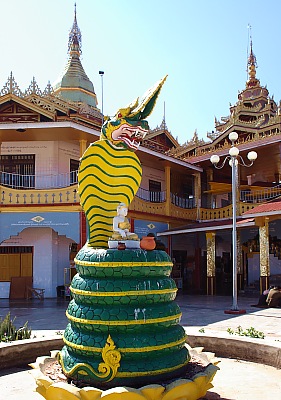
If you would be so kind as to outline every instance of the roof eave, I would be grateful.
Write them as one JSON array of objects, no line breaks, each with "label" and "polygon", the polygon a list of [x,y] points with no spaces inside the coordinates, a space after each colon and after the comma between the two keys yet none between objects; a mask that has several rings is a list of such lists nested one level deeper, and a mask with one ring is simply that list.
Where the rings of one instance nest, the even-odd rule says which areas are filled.
[{"label": "roof eave", "polygon": [[[157,233],[157,236],[166,236],[180,234],[184,234],[197,232],[201,232],[214,231],[221,230],[232,229],[232,224],[228,224],[230,225],[209,226],[209,227],[204,226],[200,228],[200,226],[189,229],[180,229],[176,231],[171,231],[161,232]],[[237,226],[237,228],[245,228],[251,226],[255,226],[255,222],[254,220],[252,221],[244,222],[240,222]]]},{"label": "roof eave", "polygon": [[188,168],[197,172],[203,172],[203,168],[193,165],[187,162],[182,161],[166,155],[162,153],[157,152],[153,150],[148,149],[142,146],[140,146],[138,151],[143,151],[141,152],[149,154],[155,156],[156,156],[162,159],[181,166]]}]

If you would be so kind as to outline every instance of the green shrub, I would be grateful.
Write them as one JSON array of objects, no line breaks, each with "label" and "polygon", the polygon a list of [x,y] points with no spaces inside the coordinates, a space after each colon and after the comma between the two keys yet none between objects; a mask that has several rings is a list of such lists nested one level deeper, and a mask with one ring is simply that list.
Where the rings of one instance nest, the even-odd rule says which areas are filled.
[{"label": "green shrub", "polygon": [[228,327],[227,332],[231,335],[235,334],[241,336],[245,336],[255,338],[264,339],[265,337],[264,333],[260,331],[257,330],[253,327],[248,328],[245,330],[240,326],[238,326],[235,331],[233,329],[229,328]]},{"label": "green shrub", "polygon": [[3,342],[9,342],[17,340],[28,339],[31,337],[31,330],[28,326],[28,322],[25,323],[24,326],[17,329],[15,325],[14,326],[15,317],[12,321],[11,319],[10,311],[5,317],[4,319],[0,318],[0,341]]}]

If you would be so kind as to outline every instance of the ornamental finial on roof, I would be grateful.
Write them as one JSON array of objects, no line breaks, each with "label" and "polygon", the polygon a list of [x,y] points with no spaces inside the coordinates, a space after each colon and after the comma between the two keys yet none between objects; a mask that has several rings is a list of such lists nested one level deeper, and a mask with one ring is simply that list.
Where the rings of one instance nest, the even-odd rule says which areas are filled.
[{"label": "ornamental finial on roof", "polygon": [[25,95],[27,96],[33,94],[38,94],[36,95],[42,96],[42,93],[35,79],[35,77],[33,77],[33,78],[27,90],[26,88]]},{"label": "ornamental finial on roof", "polygon": [[251,25],[248,25],[249,31],[248,44],[250,41],[250,52],[248,56],[247,63],[248,80],[246,84],[246,87],[250,88],[255,86],[259,86],[259,81],[256,77],[256,73],[257,63],[255,54],[253,52],[252,36],[251,29]]},{"label": "ornamental finial on roof", "polygon": [[248,80],[246,83],[246,88],[250,88],[258,86],[260,86],[260,82],[256,77],[256,68],[258,67],[257,64],[256,57],[253,52],[253,49],[252,40],[251,38],[250,45],[250,53],[248,57],[247,65],[248,69]]},{"label": "ornamental finial on roof", "polygon": [[250,78],[255,78],[256,71],[257,65],[256,57],[253,52],[252,40],[251,39],[250,48],[250,54],[248,58],[248,64],[247,62],[248,68],[248,70]]},{"label": "ornamental finial on roof", "polygon": [[53,94],[53,89],[51,84],[49,80],[48,83],[42,94],[44,96],[48,96],[52,94]]},{"label": "ornamental finial on roof", "polygon": [[0,95],[13,94],[20,97],[23,97],[23,94],[20,89],[14,78],[13,73],[11,72],[5,85],[0,92]]},{"label": "ornamental finial on roof", "polygon": [[73,51],[75,51],[79,53],[79,56],[82,52],[82,37],[81,32],[79,28],[77,23],[76,10],[76,2],[74,6],[75,7],[74,14],[74,21],[71,29],[69,34],[68,49],[68,53],[70,53]]}]

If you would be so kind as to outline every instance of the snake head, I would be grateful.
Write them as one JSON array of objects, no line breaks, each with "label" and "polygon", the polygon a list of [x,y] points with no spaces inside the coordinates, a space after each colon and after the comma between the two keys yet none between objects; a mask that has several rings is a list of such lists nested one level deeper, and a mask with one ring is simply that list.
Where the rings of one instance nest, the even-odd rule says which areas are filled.
[{"label": "snake head", "polygon": [[102,138],[109,140],[116,146],[121,146],[129,149],[133,151],[137,150],[141,142],[144,138],[148,131],[149,127],[147,121],[143,120],[139,121],[130,120],[127,118],[122,118],[114,121],[112,120],[105,123],[102,130]]},{"label": "snake head", "polygon": [[167,77],[165,76],[146,92],[140,102],[138,98],[126,107],[118,110],[114,117],[106,119],[101,131],[101,139],[105,139],[111,141],[114,145],[128,148],[132,150],[137,150],[141,141],[143,140],[149,128],[148,123],[145,119],[151,114],[162,87]]}]

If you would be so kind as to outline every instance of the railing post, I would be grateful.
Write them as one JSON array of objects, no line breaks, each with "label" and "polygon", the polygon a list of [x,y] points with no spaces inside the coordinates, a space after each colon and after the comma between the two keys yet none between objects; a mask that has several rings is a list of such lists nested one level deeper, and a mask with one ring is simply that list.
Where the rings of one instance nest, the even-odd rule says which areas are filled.
[{"label": "railing post", "polygon": [[200,220],[200,216],[201,200],[201,176],[200,172],[198,172],[194,174],[194,188],[195,200],[195,204],[197,211],[197,217],[196,215],[197,220]]},{"label": "railing post", "polygon": [[171,167],[166,165],[165,168],[165,173],[166,191],[166,215],[168,216],[170,215],[170,211],[171,199],[170,200],[171,194],[170,196],[171,190],[171,181],[170,177]]}]

